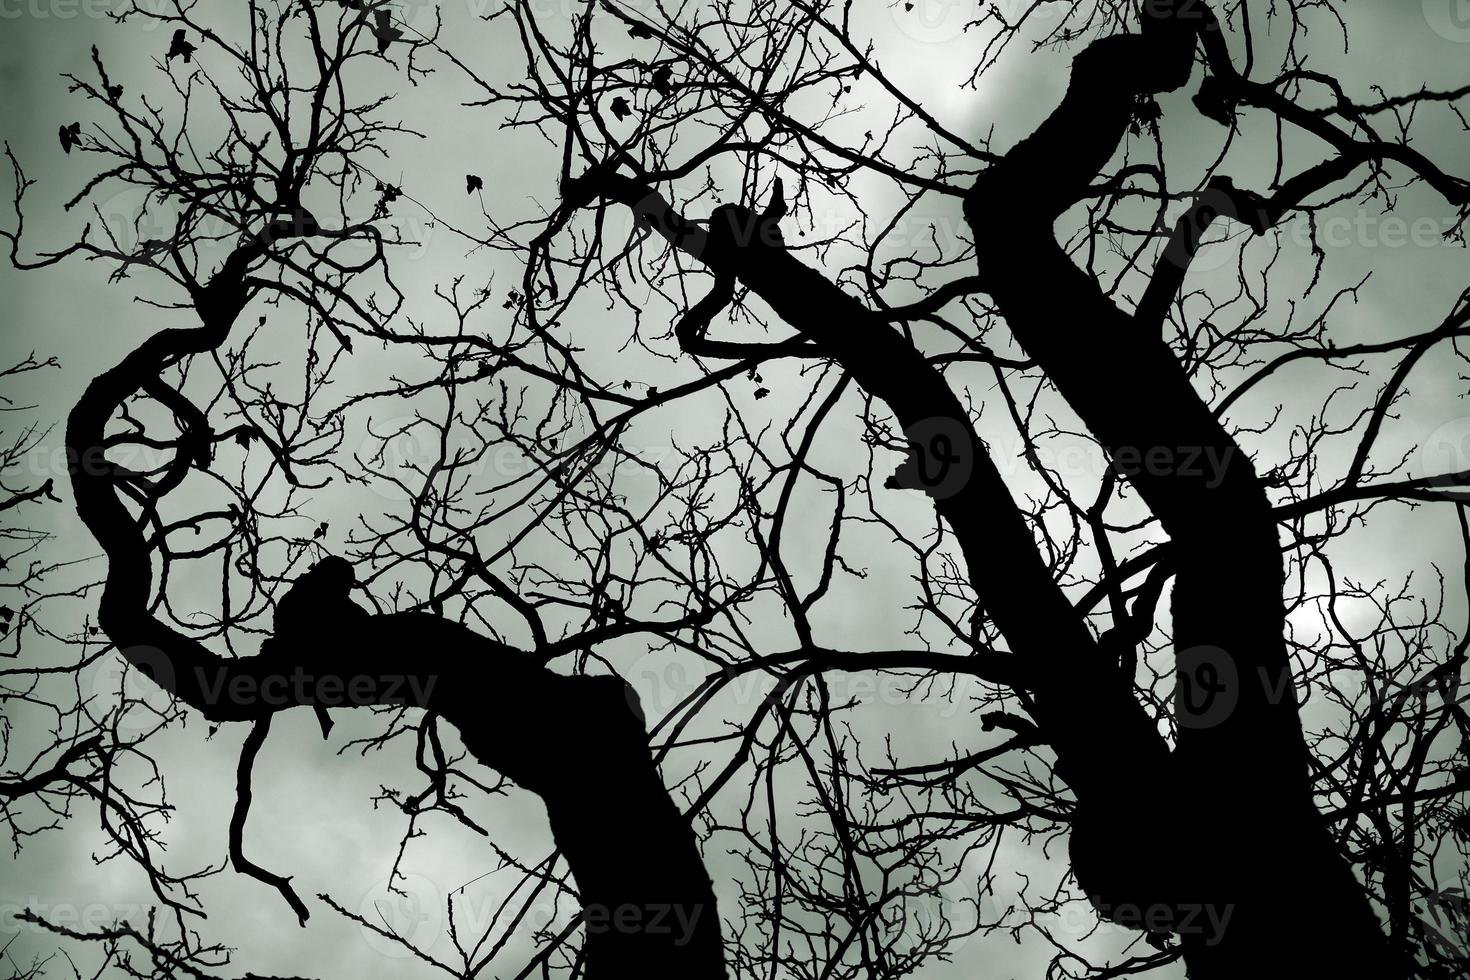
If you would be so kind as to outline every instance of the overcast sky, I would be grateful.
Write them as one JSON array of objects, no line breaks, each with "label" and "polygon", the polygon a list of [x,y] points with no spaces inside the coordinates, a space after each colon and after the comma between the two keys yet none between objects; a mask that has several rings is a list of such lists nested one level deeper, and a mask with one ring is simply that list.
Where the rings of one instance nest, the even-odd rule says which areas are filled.
[{"label": "overcast sky", "polygon": [[[304,930],[273,891],[227,872],[201,885],[205,936],[241,950],[226,975],[254,972],[331,977],[416,977],[436,974],[337,916],[313,897],[327,891],[341,904],[417,930],[425,948],[448,955],[441,903],[448,892],[474,881],[457,899],[469,922],[484,921],[512,880],[499,874],[481,840],[442,819],[411,850],[411,902],[388,896],[383,886],[404,821],[400,813],[371,802],[382,784],[413,787],[410,745],[366,758],[337,752],[350,736],[372,730],[372,719],[338,716],[338,732],[324,744],[309,712],[295,711],[277,721],[260,762],[247,847],[256,863],[291,875],[314,914]],[[168,47],[164,32],[117,27],[100,16],[108,0],[0,0],[0,130],[37,184],[28,206],[31,249],[65,245],[86,217],[60,214],[59,203],[81,188],[95,161],[57,146],[57,124],[86,118],[58,73],[82,69],[94,43],[131,94],[159,84],[149,63]],[[104,267],[75,261],[37,274],[0,269],[0,362],[34,351],[63,365],[5,391],[57,429],[32,459],[36,474],[58,476],[59,423],[87,381],[172,317],[131,301],[149,286],[138,278],[108,286]],[[918,0],[913,11],[856,0],[857,23],[871,31],[891,78],[946,124],[1004,150],[1054,107],[1066,81],[1058,62],[1017,47],[977,91],[961,88],[975,42],[959,30],[979,0]],[[1364,220],[1355,206],[1333,211],[1328,270],[1313,310],[1335,289],[1374,273],[1358,303],[1339,312],[1330,328],[1339,345],[1428,329],[1447,313],[1470,273],[1466,252],[1416,235],[1416,229],[1451,217],[1441,201],[1412,188],[1400,195],[1387,215]],[[480,216],[464,212],[463,173],[483,175],[492,214],[503,220],[533,215],[555,199],[554,158],[526,132],[508,134],[458,105],[475,94],[449,70],[401,94],[401,113],[430,138],[396,142],[382,173],[431,211],[472,225]],[[1470,52],[1470,1],[1374,0],[1350,5],[1351,51],[1324,31],[1312,44],[1318,70],[1337,72],[1352,93],[1367,98],[1374,83],[1392,94],[1465,84]],[[94,865],[97,815],[79,812],[64,828],[27,841],[16,860],[0,858],[0,907],[29,906],[62,922],[81,913],[98,926],[118,916],[138,920],[150,894],[138,870],[123,862]],[[245,729],[226,729],[207,741],[203,724],[194,719],[156,742],[177,813],[166,833],[169,870],[191,869],[223,861],[235,765]],[[1462,629],[1458,545],[1449,508],[1389,509],[1336,553],[1342,573],[1369,581],[1431,575],[1434,562],[1451,577],[1448,624]],[[1410,381],[1414,399],[1385,435],[1387,446],[1428,445],[1411,474],[1470,465],[1470,411],[1455,362],[1425,362]],[[901,636],[898,608],[910,601],[910,572],[873,538],[867,579],[816,611],[825,634],[858,649],[875,637]],[[913,762],[932,761],[968,740],[974,721],[961,697],[903,698],[860,692],[866,701],[859,725],[871,733],[888,732]],[[413,310],[427,316],[432,287],[464,267],[509,284],[520,275],[504,258],[467,257],[465,241],[433,225],[428,213],[405,206],[395,213],[426,243],[394,265]],[[1048,951],[1001,936],[964,945],[953,964],[929,967],[922,977],[1038,977]],[[533,862],[552,846],[538,802],[523,793],[478,803],[477,814],[504,849]],[[460,54],[500,81],[518,69],[519,46],[503,32],[473,23],[474,0],[443,6]],[[1219,129],[1180,110],[1165,113],[1171,167],[1200,166],[1212,154]],[[1450,114],[1435,110],[1415,144],[1453,174],[1470,175],[1470,141]],[[670,707],[685,681],[667,662],[625,651],[620,666],[652,704]],[[52,558],[94,556],[67,505],[30,509],[27,518],[55,532]],[[1277,403],[1319,405],[1321,383],[1290,377],[1240,406],[1237,421],[1257,421]],[[1246,187],[1269,175],[1268,132],[1247,130],[1227,169]],[[679,443],[723,408],[718,400],[657,421],[646,437],[650,448]],[[1013,890],[1023,875],[1052,883],[1063,867],[1018,840],[1002,849]],[[333,526],[330,548],[363,507],[395,503],[327,491],[311,510]],[[658,367],[608,348],[606,369],[666,385]],[[56,948],[50,938],[27,929],[9,949],[22,962]],[[381,378],[384,366],[367,356],[338,376],[344,388]],[[773,397],[759,407],[772,419],[797,406],[800,392],[774,385]],[[734,863],[715,853],[709,862],[723,901],[731,901]],[[1288,243],[1284,266],[1304,283],[1310,260],[1306,247]],[[920,218],[960,233],[959,215],[937,204]],[[833,455],[858,434],[856,423],[838,423],[828,434]],[[1076,940],[1093,924],[1081,910],[1055,925]],[[299,355],[299,324],[280,323],[281,351]],[[131,204],[102,195],[98,205],[107,217],[126,213]],[[496,961],[503,971],[523,962],[530,943]],[[813,522],[794,531],[819,544],[824,528]],[[423,23],[428,4],[404,7],[409,23]],[[209,582],[179,592],[207,604]],[[589,304],[588,335],[603,327]],[[4,920],[0,945],[18,928]],[[1007,904],[1003,879],[994,905]]]}]

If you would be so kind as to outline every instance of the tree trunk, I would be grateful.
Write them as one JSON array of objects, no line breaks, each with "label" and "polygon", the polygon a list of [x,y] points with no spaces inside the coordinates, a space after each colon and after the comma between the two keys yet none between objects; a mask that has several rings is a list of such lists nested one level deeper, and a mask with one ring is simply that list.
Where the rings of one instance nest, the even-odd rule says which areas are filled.
[{"label": "tree trunk", "polygon": [[[1156,327],[1121,311],[1057,245],[1050,226],[1102,171],[1123,137],[1139,99],[1185,85],[1200,32],[1220,29],[1201,2],[1160,0],[1145,6],[1142,33],[1105,38],[1078,54],[1064,102],[1031,134],[982,175],[965,203],[983,281],[1018,342],[1050,378],[1170,534],[1175,576],[1173,607],[1178,742],[1167,767],[1144,787],[1121,785],[1093,794],[1081,789],[1072,850],[1075,875],[1106,918],[1152,909],[1181,936],[1191,977],[1344,975],[1397,976],[1372,907],[1312,805],[1309,765],[1284,637],[1281,558],[1270,503],[1250,460],[1203,402]],[[1183,928],[1192,908],[1204,905],[1229,918],[1218,934]],[[1202,680],[1211,688],[1210,700],[1195,702]]]}]

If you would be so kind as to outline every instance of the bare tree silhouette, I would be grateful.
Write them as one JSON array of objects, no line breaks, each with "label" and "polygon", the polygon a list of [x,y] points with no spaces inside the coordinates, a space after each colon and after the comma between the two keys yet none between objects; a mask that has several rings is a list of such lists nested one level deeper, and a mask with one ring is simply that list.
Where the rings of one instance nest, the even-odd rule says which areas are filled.
[{"label": "bare tree silhouette", "polygon": [[[455,937],[456,961],[414,952],[451,975],[893,977],[949,960],[983,973],[989,948],[971,936],[1040,943],[1050,977],[1133,977],[1181,963],[1192,978],[1464,976],[1466,912],[1470,723],[1459,690],[1470,636],[1427,591],[1338,574],[1338,548],[1392,506],[1454,511],[1468,553],[1470,461],[1434,472],[1390,433],[1416,367],[1463,358],[1470,289],[1434,324],[1347,343],[1332,335],[1362,284],[1334,287],[1318,223],[1340,205],[1388,212],[1397,193],[1432,195],[1453,241],[1470,215],[1470,186],[1414,145],[1425,119],[1456,121],[1469,88],[1388,94],[1310,67],[1309,30],[1350,29],[1349,15],[1309,0],[1263,6],[1235,0],[1097,0],[980,7],[971,89],[1004,69],[1022,44],[1070,72],[1064,94],[1007,150],[956,130],[884,72],[850,4],[581,5],[567,18],[520,0],[482,19],[522,49],[509,83],[473,55],[474,38],[389,3],[252,0],[239,14],[136,3],[119,21],[162,25],[163,103],[120,87],[101,53],[67,79],[90,121],[61,131],[61,150],[98,161],[69,210],[122,191],[138,202],[126,227],[97,219],[56,251],[22,249],[27,174],[13,149],[16,267],[101,261],[120,288],[145,275],[169,289],[161,328],[88,384],[64,424],[71,500],[106,569],[65,594],[95,603],[98,634],[45,629],[37,584],[10,633],[77,653],[47,665],[14,642],[5,703],[121,656],[150,687],[51,700],[50,744],[0,779],[0,801],[19,847],[24,808],[94,798],[116,847],[147,872],[163,918],[89,931],[21,915],[132,975],[213,975],[229,958],[198,929],[194,875],[167,873],[154,848],[163,802],[122,789],[116,760],[151,763],[150,741],[190,716],[250,726],[238,764],[228,865],[274,889],[302,925],[313,912],[285,869],[257,865],[244,848],[257,757],[278,711],[311,706],[331,740],[335,708],[371,709],[378,726],[355,747],[412,740],[422,789],[388,794],[406,816],[405,848],[432,816],[467,826],[526,878],[482,936]],[[485,172],[432,175],[476,210],[445,215],[391,163],[420,127],[393,120],[381,78],[405,79],[498,132],[498,147],[550,146],[559,162],[526,219]],[[483,260],[517,268],[515,288],[441,282],[431,306],[400,281],[406,209]],[[950,752],[904,759],[841,677],[890,683],[893,700],[961,705]],[[558,851],[543,861],[504,854],[474,815],[474,797],[502,792],[487,769],[540,798]],[[996,906],[1002,840],[1051,856],[1055,879]],[[1079,903],[1129,936],[1104,954],[1049,927],[1059,910]],[[1220,150],[1183,185],[1165,161],[1174,128]],[[856,610],[878,601],[907,642],[851,643]],[[185,615],[170,597],[178,583],[218,582],[211,611]],[[650,698],[638,662],[687,680],[667,704]],[[547,893],[575,910],[535,931],[528,910]],[[735,900],[716,901],[718,856],[737,859]],[[41,504],[50,484],[10,489],[0,511]],[[1106,463],[1069,472],[1050,453],[1064,443]],[[347,507],[356,521],[337,547],[321,514]],[[505,966],[507,936],[535,939],[531,962]],[[321,905],[411,946],[325,893]],[[679,430],[667,455],[642,453],[661,426]],[[1309,252],[1285,257],[1281,241],[1305,227]],[[359,503],[375,490],[395,498],[385,513]]]}]

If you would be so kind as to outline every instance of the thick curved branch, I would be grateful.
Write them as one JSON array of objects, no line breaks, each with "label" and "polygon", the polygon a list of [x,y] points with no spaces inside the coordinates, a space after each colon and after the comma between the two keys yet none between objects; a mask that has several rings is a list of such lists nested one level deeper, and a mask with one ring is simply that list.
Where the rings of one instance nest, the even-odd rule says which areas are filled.
[{"label": "thick curved branch", "polygon": [[[566,206],[587,207],[599,198],[631,208],[641,224],[657,232],[674,247],[704,263],[715,276],[733,276],[824,353],[841,364],[864,389],[887,404],[909,437],[912,456],[901,470],[906,486],[924,490],[957,539],[972,588],[1016,655],[1033,662],[1038,682],[1036,709],[1046,720],[1043,729],[1060,755],[1070,783],[1079,794],[1112,792],[1135,781],[1138,768],[1161,764],[1166,750],[1155,728],[1133,698],[1127,680],[1099,652],[1094,637],[1055,582],[1026,523],[958,398],[942,375],[898,330],[828,279],[790,254],[776,236],[756,233],[760,222],[754,212],[726,206],[710,218],[730,223],[730,229],[704,231],[680,214],[654,188],[603,168],[585,173],[562,188]],[[1104,746],[1096,737],[1099,730],[1112,732],[1112,742]]]},{"label": "thick curved branch", "polygon": [[[248,270],[265,253],[262,243],[241,245],[193,298],[201,327],[164,330],[147,340],[89,385],[67,418],[66,439],[78,515],[103,549],[109,563],[98,615],[100,625],[132,665],[212,721],[264,721],[276,712],[297,706],[330,707],[406,704],[432,711],[455,725],[473,756],[540,796],[547,808],[552,832],[574,875],[584,906],[601,917],[636,914],[642,923],[676,909],[689,927],[687,936],[653,929],[589,930],[585,948],[588,974],[594,980],[642,973],[714,980],[725,976],[719,918],[693,830],[670,798],[654,763],[634,697],[619,678],[561,676],[546,669],[531,656],[480,636],[461,624],[425,613],[368,614],[341,593],[321,594],[320,577],[308,575],[314,595],[294,595],[298,606],[312,610],[307,628],[283,622],[256,657],[224,658],[152,615],[153,572],[143,522],[129,511],[115,490],[120,471],[105,459],[106,425],[125,400],[153,385],[165,368],[180,358],[218,348],[250,298]],[[248,768],[266,728],[261,723],[242,757],[242,801],[231,827],[236,846],[249,799]],[[235,865],[280,888],[285,881],[250,864],[234,846]],[[176,405],[176,418],[187,428],[191,413]]]},{"label": "thick curved branch", "polygon": [[[1214,949],[1182,936],[1192,976],[1236,977],[1258,960],[1264,939],[1289,915],[1311,932],[1349,928],[1358,941],[1333,969],[1391,976],[1386,945],[1365,897],[1311,806],[1309,763],[1287,649],[1276,516],[1250,460],[1206,404],[1157,328],[1123,312],[1057,243],[1050,224],[1078,201],[1121,144],[1138,101],[1185,85],[1198,42],[1217,55],[1224,46],[1219,25],[1200,0],[1152,0],[1141,5],[1141,32],[1098,40],[1077,56],[1063,102],[1037,129],[978,179],[964,206],[987,287],[1021,347],[1034,358],[1169,533],[1174,571],[1173,636],[1178,666],[1178,747],[1165,778],[1180,815],[1149,822],[1165,832],[1146,841],[1137,835],[1137,800],[1115,795],[1109,812],[1080,809],[1071,841],[1074,873],[1083,886],[1105,897],[1100,912],[1122,896],[1175,902],[1181,894],[1242,899],[1230,941]],[[1220,716],[1198,715],[1187,695],[1199,664],[1230,671],[1229,710]],[[1309,919],[1298,903],[1282,903],[1281,890],[1294,880],[1318,881]],[[1177,285],[1171,271],[1146,303],[1145,316],[1157,319]],[[1346,162],[1329,164],[1285,193],[1288,198],[1347,169]],[[1285,972],[1323,969],[1323,963],[1304,951]],[[1188,852],[1190,834],[1209,841],[1204,851]],[[1193,226],[1180,233],[1197,244]]]}]

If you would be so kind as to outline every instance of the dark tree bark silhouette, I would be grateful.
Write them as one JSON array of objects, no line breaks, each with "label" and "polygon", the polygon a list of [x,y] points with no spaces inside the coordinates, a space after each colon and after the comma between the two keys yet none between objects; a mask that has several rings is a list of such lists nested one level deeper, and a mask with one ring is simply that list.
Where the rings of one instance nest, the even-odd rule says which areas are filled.
[{"label": "dark tree bark silhouette", "polygon": [[[1470,186],[1413,147],[1408,115],[1458,109],[1470,89],[1356,100],[1345,83],[1307,68],[1300,30],[1338,17],[1310,2],[1283,3],[1279,74],[1265,78],[1266,40],[1245,2],[1185,0],[1070,4],[1036,44],[1065,56],[1066,92],[1005,152],[953,132],[887,76],[842,7],[760,0],[668,13],[607,4],[558,23],[522,1],[485,18],[520,39],[527,77],[501,83],[463,50],[468,41],[382,4],[252,4],[240,41],[188,6],[129,14],[179,31],[163,63],[183,107],[199,85],[222,107],[210,152],[174,139],[161,113],[125,103],[101,56],[69,81],[107,120],[62,142],[106,161],[73,205],[111,181],[143,191],[130,242],[108,229],[28,260],[20,250],[27,179],[17,158],[12,263],[28,269],[88,258],[169,283],[186,324],[157,331],[87,386],[64,426],[72,500],[107,569],[85,594],[112,649],[184,707],[215,724],[248,723],[230,832],[230,866],[276,890],[303,925],[313,911],[284,870],[257,865],[243,849],[255,759],[278,711],[313,707],[330,739],[336,707],[378,708],[415,735],[427,787],[402,806],[411,824],[436,811],[485,835],[453,787],[481,786],[442,745],[438,722],[451,725],[470,758],[539,797],[570,881],[527,863],[526,881],[575,895],[582,912],[545,934],[530,966],[591,977],[900,976],[949,957],[970,934],[1042,936],[1056,977],[1135,976],[1180,962],[1191,977],[1455,977],[1470,959],[1430,923],[1466,912],[1438,880],[1446,851],[1464,882],[1470,722],[1458,693],[1468,638],[1390,590],[1338,580],[1328,547],[1393,501],[1453,508],[1469,547],[1463,490],[1470,473],[1376,471],[1383,432],[1417,363],[1470,334],[1470,293],[1430,331],[1340,347],[1325,336],[1343,287],[1306,329],[1252,296],[1257,271],[1238,258],[1240,302],[1190,285],[1206,238],[1226,228],[1266,247],[1285,227],[1404,180],[1435,195],[1457,236],[1470,210]],[[554,205],[521,222],[492,218],[494,181],[463,177],[490,230],[430,210],[377,159],[414,135],[348,68],[383,65],[548,138],[560,160]],[[157,872],[147,805],[106,790],[111,755],[143,751],[115,727],[102,725],[54,742],[40,771],[0,780],[0,798],[90,792],[118,812],[118,837],[179,923],[173,940],[129,927],[89,934],[29,920],[71,939],[134,944],[156,963],[202,972],[219,952],[187,928],[188,881]],[[832,677],[900,677],[906,698],[974,681],[972,738],[1002,736],[943,761],[872,766]],[[502,335],[477,328],[493,289],[436,288],[443,321],[408,304],[392,272],[403,198],[472,250],[517,263]],[[820,618],[878,539],[912,565],[913,648],[838,649]],[[1301,361],[1386,376],[1346,425],[1329,420],[1332,390],[1283,451],[1229,409]],[[1189,191],[1170,190],[1162,161],[1169,123],[1183,113],[1233,141],[1253,113],[1279,129],[1269,187],[1226,176],[1223,153]],[[987,914],[1001,837],[1067,842],[1056,890]],[[367,517],[341,550],[283,529],[310,516],[309,498],[384,483],[403,491],[395,517]],[[710,396],[726,400],[712,443],[651,464],[629,449],[651,416]],[[1051,935],[1044,921],[1071,900],[1146,938],[1095,964]],[[644,704],[620,655],[632,641],[709,669],[672,704]],[[308,351],[300,400],[283,395],[254,351],[282,307],[301,310]],[[377,399],[435,397],[444,408],[401,419],[364,459],[343,451],[349,414]],[[958,247],[878,256],[902,216],[932,197],[959,220]],[[211,560],[223,569],[219,614],[207,627],[182,621],[166,600],[176,567]],[[994,68],[1047,3],[985,13],[976,79]],[[332,373],[374,347],[395,355],[389,382],[327,406]],[[1055,416],[1108,461],[1080,481],[1042,461]],[[744,902],[719,904],[707,862],[723,838],[738,841]],[[752,406],[770,395],[763,370],[802,390],[769,439]],[[831,513],[820,554],[797,554],[803,487]],[[866,462],[823,457],[831,419],[860,422]],[[404,432],[425,433],[429,449],[404,478],[387,470],[383,447]],[[984,413],[1005,414],[1033,483],[1021,489]],[[860,136],[840,107],[855,87],[892,111]],[[507,449],[531,461],[530,474],[477,485],[484,458]],[[673,909],[691,928],[595,927],[611,915]],[[914,908],[957,880],[974,886],[962,902],[916,926]],[[601,360],[592,317],[613,307],[628,339]],[[1347,597],[1379,610],[1369,638],[1354,635],[1338,612]],[[771,685],[724,717],[719,702],[753,677]],[[500,952],[475,949],[445,971],[474,977]],[[1322,636],[1299,640],[1291,614],[1318,609]],[[858,219],[823,236],[818,212],[842,205]],[[1338,709],[1326,728],[1303,718],[1313,693]],[[885,216],[867,178],[898,191],[897,215]],[[1336,477],[1327,440],[1356,440]],[[809,793],[796,808],[779,797],[792,777]],[[925,505],[891,517],[884,493]],[[118,459],[129,447],[158,454],[147,467]],[[929,142],[906,159],[898,148],[915,131]],[[3,512],[50,488],[14,490]]]}]

